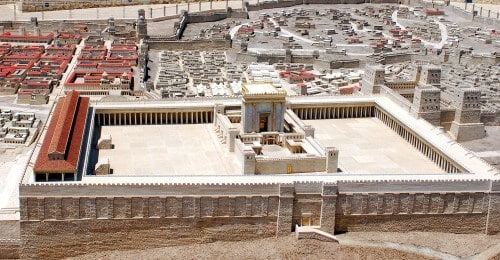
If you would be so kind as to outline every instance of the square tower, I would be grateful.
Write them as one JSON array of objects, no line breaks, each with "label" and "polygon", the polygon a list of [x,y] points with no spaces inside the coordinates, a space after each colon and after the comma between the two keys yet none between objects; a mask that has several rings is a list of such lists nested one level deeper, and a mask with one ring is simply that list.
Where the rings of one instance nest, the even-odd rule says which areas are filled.
[{"label": "square tower", "polygon": [[415,90],[413,101],[411,108],[412,114],[418,118],[422,118],[426,120],[430,123],[435,126],[440,126],[441,121],[440,100],[440,91],[438,88],[430,86],[418,86]]},{"label": "square tower", "polygon": [[286,108],[286,92],[283,90],[279,90],[269,83],[259,83],[257,84],[244,84],[242,90],[242,120],[241,120],[244,133],[275,132],[283,132],[284,124],[284,115]]},{"label": "square tower", "polygon": [[418,83],[425,85],[430,85],[439,87],[440,86],[441,74],[441,68],[434,66],[423,66],[421,70],[421,72]]},{"label": "square tower", "polygon": [[480,112],[481,114],[480,105],[481,91],[476,89],[469,88],[465,89],[460,89],[458,93],[455,97],[454,104],[456,108],[454,120],[451,125],[450,132],[458,141],[467,141],[481,138],[485,136],[484,124],[480,122]]},{"label": "square tower", "polygon": [[385,69],[381,66],[377,66],[367,65],[364,73],[361,86],[362,88],[363,93],[368,94],[376,94],[380,93],[380,87],[385,84]]},{"label": "square tower", "polygon": [[455,117],[454,121],[458,123],[480,123],[480,104],[481,92],[480,90],[468,88],[469,89],[460,89],[459,93],[455,97],[454,104],[456,108]]},{"label": "square tower", "polygon": [[145,18],[145,13],[144,9],[140,9],[139,11],[138,9],[138,17],[139,15],[137,22],[137,36],[139,39],[143,39],[147,37],[147,21]]}]

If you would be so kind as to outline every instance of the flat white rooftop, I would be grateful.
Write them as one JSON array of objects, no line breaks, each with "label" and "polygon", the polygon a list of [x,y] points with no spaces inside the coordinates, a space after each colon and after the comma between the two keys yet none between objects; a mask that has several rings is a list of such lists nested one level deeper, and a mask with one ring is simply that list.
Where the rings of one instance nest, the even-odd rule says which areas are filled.
[{"label": "flat white rooftop", "polygon": [[104,158],[109,158],[111,168],[113,172],[112,176],[137,176],[182,175],[240,175],[241,167],[234,153],[227,152],[227,146],[221,143],[212,128],[212,124],[195,124],[193,125],[149,125],[127,126],[103,126],[101,130],[101,136],[110,135],[115,149],[99,150],[99,161]]},{"label": "flat white rooftop", "polygon": [[368,173],[375,174],[393,174],[398,173],[405,174],[444,173],[444,171],[435,164],[380,121],[376,118],[353,118],[350,119],[308,120],[304,120],[305,123],[311,125],[316,129],[315,136],[323,146],[334,146],[340,149],[339,156],[339,167],[344,171],[348,173],[364,174]]},{"label": "flat white rooftop", "polygon": [[278,93],[278,91],[272,84],[268,83],[253,83],[251,84],[244,84],[244,88],[248,94],[274,94]]}]

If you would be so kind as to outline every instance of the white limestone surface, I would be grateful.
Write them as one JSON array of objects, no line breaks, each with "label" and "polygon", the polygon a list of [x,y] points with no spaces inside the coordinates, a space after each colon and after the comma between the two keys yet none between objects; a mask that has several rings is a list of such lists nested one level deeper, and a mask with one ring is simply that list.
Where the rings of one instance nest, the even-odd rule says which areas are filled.
[{"label": "white limestone surface", "polygon": [[193,125],[149,125],[127,126],[103,126],[100,135],[111,135],[113,141],[114,149],[100,150],[98,159],[109,158],[113,176],[144,176],[167,175],[239,175],[241,170],[234,153],[227,152],[227,148],[220,141],[213,130],[212,124],[197,124]]},{"label": "white limestone surface", "polygon": [[313,126],[316,130],[315,136],[323,146],[334,146],[340,149],[339,158],[339,167],[344,171],[351,173],[407,173],[445,173],[440,168],[380,121],[376,118],[352,118],[350,119],[310,120],[305,120],[304,122]]}]

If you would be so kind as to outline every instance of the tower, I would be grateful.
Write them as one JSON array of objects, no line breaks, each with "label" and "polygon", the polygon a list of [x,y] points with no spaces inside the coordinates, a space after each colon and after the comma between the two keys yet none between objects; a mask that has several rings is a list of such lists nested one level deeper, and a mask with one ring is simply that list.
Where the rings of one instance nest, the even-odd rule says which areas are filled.
[{"label": "tower", "polygon": [[456,108],[454,121],[452,122],[450,130],[451,135],[455,137],[456,140],[460,142],[473,140],[481,138],[485,136],[485,131],[484,124],[480,122],[480,103],[481,91],[476,89],[469,88],[465,89],[460,89],[459,93],[455,97],[454,104]]},{"label": "tower", "polygon": [[116,32],[115,21],[113,17],[110,17],[108,20],[108,31],[110,35],[115,35]]},{"label": "tower", "polygon": [[440,85],[441,75],[441,68],[433,66],[423,66],[421,70],[421,72],[418,83],[426,85],[431,85],[437,87],[441,86]]},{"label": "tower", "polygon": [[438,88],[430,86],[417,86],[414,94],[413,103],[411,107],[411,111],[414,116],[418,118],[422,118],[426,120],[430,123],[435,126],[440,126],[441,122],[440,99],[440,91]]},{"label": "tower", "polygon": [[325,148],[326,152],[326,172],[329,173],[336,173],[338,169],[339,153],[339,149],[335,147],[327,147]]},{"label": "tower", "polygon": [[145,13],[144,9],[141,9],[137,11],[139,16],[137,24],[137,36],[139,39],[143,39],[147,37],[147,22],[145,18]]},{"label": "tower", "polygon": [[379,66],[367,65],[365,69],[365,73],[364,73],[361,86],[362,88],[362,92],[366,94],[376,94],[380,93],[380,88],[385,82],[385,69],[381,66]]},{"label": "tower", "polygon": [[291,63],[292,61],[292,53],[290,49],[288,48],[286,48],[285,51],[285,61],[283,62],[287,63]]},{"label": "tower", "polygon": [[422,66],[418,65],[420,66],[417,66],[415,73],[415,82],[418,84],[420,81],[421,76]]}]

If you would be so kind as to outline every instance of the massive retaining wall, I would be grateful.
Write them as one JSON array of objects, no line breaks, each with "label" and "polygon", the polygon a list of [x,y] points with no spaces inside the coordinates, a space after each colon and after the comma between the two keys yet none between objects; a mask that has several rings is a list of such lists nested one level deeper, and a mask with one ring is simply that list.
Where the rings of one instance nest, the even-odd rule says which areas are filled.
[{"label": "massive retaining wall", "polygon": [[462,233],[483,233],[494,234],[500,232],[500,183],[487,180],[451,180],[447,181],[356,181],[218,184],[39,184],[20,185],[22,258],[55,258],[105,250],[124,249],[139,249],[181,244],[210,242],[217,240],[239,240],[273,236],[288,235],[296,225],[303,225],[303,217],[307,216],[311,225],[320,226],[322,230],[331,233],[335,231],[436,231]]},{"label": "massive retaining wall", "polygon": [[[114,249],[148,248],[169,245],[208,242],[216,240],[237,240],[271,236],[275,235],[278,204],[279,184],[233,185],[144,185],[138,184],[118,185],[38,185],[21,187],[21,193],[31,195],[21,197],[21,219],[22,257],[51,258]],[[34,194],[46,194],[41,197]],[[78,243],[76,249],[73,243]]]},{"label": "massive retaining wall", "polygon": [[390,182],[338,182],[339,194],[337,198],[337,208],[335,222],[336,231],[414,231],[431,231],[461,233],[481,233],[494,234],[500,231],[499,216],[499,205],[500,201],[498,181],[458,181],[442,182],[438,181]]},{"label": "massive retaining wall", "polygon": [[19,239],[0,239],[0,257],[3,259],[17,259],[20,257],[19,253],[20,249],[20,245],[21,243]]}]

